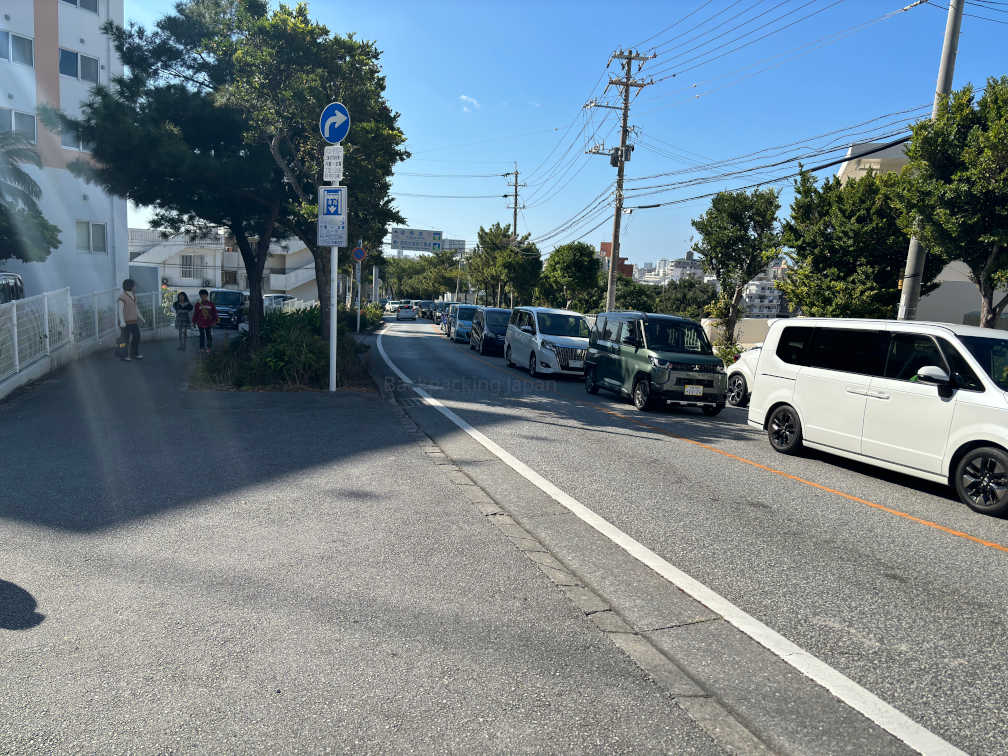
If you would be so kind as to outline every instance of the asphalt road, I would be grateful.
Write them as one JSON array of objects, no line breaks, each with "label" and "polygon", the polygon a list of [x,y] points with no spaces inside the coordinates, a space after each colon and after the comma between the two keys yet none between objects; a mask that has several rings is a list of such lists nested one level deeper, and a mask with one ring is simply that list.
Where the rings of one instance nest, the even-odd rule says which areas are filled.
[{"label": "asphalt road", "polygon": [[0,753],[697,753],[719,753],[717,744],[485,517],[426,451],[395,405],[372,392],[229,392],[184,390],[191,354],[177,353],[170,342],[144,346],[146,360],[120,364],[106,353],[74,364],[0,404]]},{"label": "asphalt road", "polygon": [[[774,453],[763,434],[745,425],[745,411],[730,408],[713,420],[689,409],[643,413],[605,392],[590,397],[577,380],[532,381],[498,357],[480,357],[462,344],[450,344],[430,322],[388,323],[381,341],[390,359],[412,380],[486,436],[567,493],[676,566],[954,746],[971,753],[1008,753],[1008,521],[971,513],[945,488],[814,452],[791,458]],[[740,643],[713,618],[613,545],[602,541],[425,405],[401,394],[411,415],[483,486],[606,597],[621,603],[623,614],[718,696],[775,750],[799,752],[897,753],[903,744],[782,663]]]}]

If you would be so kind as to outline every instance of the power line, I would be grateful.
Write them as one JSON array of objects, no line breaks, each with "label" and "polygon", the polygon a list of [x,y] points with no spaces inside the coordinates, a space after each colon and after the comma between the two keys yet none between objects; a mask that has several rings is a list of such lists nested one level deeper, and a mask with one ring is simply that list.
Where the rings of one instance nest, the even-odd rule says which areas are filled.
[{"label": "power line", "polygon": [[428,198],[449,199],[486,199],[506,197],[509,195],[453,195],[431,194],[396,192],[390,192],[394,198],[403,197]]},{"label": "power line", "polygon": [[494,178],[508,175],[505,173],[477,174],[466,174],[456,173],[446,174],[400,171],[396,171],[394,176],[406,176],[430,178]]},{"label": "power line", "polygon": [[[646,43],[670,30],[707,6],[710,5],[713,0],[707,0],[692,11],[658,32],[652,35],[641,42],[632,46],[635,48],[639,48]],[[653,51],[654,47],[648,49]]]}]

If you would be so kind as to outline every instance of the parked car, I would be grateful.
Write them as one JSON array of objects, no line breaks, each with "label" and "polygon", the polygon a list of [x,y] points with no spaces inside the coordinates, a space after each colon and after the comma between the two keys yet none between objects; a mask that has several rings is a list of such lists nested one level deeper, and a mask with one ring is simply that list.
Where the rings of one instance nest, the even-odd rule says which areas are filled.
[{"label": "parked car", "polygon": [[727,404],[738,407],[745,407],[748,403],[755,376],[755,368],[759,357],[759,353],[762,345],[757,345],[747,349],[741,353],[736,361],[730,365],[726,366],[727,378]]},{"label": "parked car", "polygon": [[442,313],[440,323],[440,328],[444,335],[448,335],[454,310],[461,303],[449,302],[445,304],[444,310]]},{"label": "parked car", "polygon": [[209,289],[209,300],[215,305],[218,315],[218,328],[233,328],[237,330],[240,324],[246,320],[248,308],[248,293],[229,289]]},{"label": "parked car", "polygon": [[519,307],[512,311],[505,337],[505,359],[508,365],[527,365],[529,373],[533,377],[540,373],[553,374],[583,375],[585,355],[588,345],[589,327],[583,314],[572,311],[533,307]]},{"label": "parked car", "polygon": [[676,316],[633,312],[599,313],[590,339],[584,372],[586,391],[596,393],[602,388],[630,398],[638,410],[646,410],[660,402],[699,407],[707,416],[715,416],[724,409],[726,398],[725,368],[722,361],[716,357],[700,324],[692,320]]},{"label": "parked car", "polygon": [[420,316],[426,318],[433,320],[434,315],[433,314],[434,302],[429,300],[420,301]]},{"label": "parked car", "polygon": [[398,305],[395,313],[397,321],[402,320],[417,320],[417,312],[415,307],[411,304],[407,302],[403,302]]},{"label": "parked car", "polygon": [[6,304],[6,303],[24,298],[25,294],[23,279],[19,274],[0,272],[0,304]]},{"label": "parked car", "polygon": [[470,348],[478,351],[482,356],[492,352],[503,352],[505,344],[505,336],[511,313],[511,309],[480,307],[474,315],[470,332]]},{"label": "parked car", "polygon": [[951,486],[965,504],[979,513],[1008,515],[1008,331],[924,322],[801,318],[773,322],[759,356],[748,416],[749,425],[766,430],[771,446],[780,453],[794,454],[804,446]]},{"label": "parked car", "polygon": [[476,305],[463,305],[456,306],[454,313],[449,334],[448,335],[453,342],[459,341],[463,341],[468,343],[472,324],[472,320],[477,310]]},{"label": "parked car", "polygon": [[263,297],[265,311],[282,309],[283,303],[295,299],[292,295],[282,294],[270,294]]},{"label": "parked car", "polygon": [[388,300],[385,305],[385,311],[388,313],[395,313],[401,303],[399,300]]}]

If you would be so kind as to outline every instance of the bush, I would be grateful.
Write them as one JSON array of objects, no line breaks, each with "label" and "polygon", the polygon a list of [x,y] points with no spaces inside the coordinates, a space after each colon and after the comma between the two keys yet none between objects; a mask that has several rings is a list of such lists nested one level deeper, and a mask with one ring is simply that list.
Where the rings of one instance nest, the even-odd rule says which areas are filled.
[{"label": "bush", "polygon": [[[245,336],[233,340],[227,350],[210,353],[201,364],[201,374],[208,382],[218,385],[231,385],[238,388],[255,387],[280,388],[327,388],[329,377],[329,343],[320,336],[321,314],[317,307],[290,312],[270,311],[264,317],[261,347],[253,353]],[[368,350],[351,336],[352,329],[346,325],[347,312],[340,311],[337,363],[337,386],[367,381],[367,371],[359,355]],[[362,310],[362,331],[365,322]]]},{"label": "bush", "polygon": [[712,346],[715,355],[723,361],[727,367],[737,361],[742,351],[741,347],[736,343],[724,340],[716,341]]}]

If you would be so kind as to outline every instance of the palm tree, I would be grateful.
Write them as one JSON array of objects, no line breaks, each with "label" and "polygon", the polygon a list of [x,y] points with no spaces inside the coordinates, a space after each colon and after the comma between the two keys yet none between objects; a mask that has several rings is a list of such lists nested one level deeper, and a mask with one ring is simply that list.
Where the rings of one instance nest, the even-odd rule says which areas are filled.
[{"label": "palm tree", "polygon": [[40,168],[42,164],[38,153],[29,141],[21,136],[10,132],[0,133],[0,260],[13,257],[28,261],[43,261],[59,243],[59,229],[44,218],[37,203],[42,194],[41,187],[22,166],[29,165]]}]

